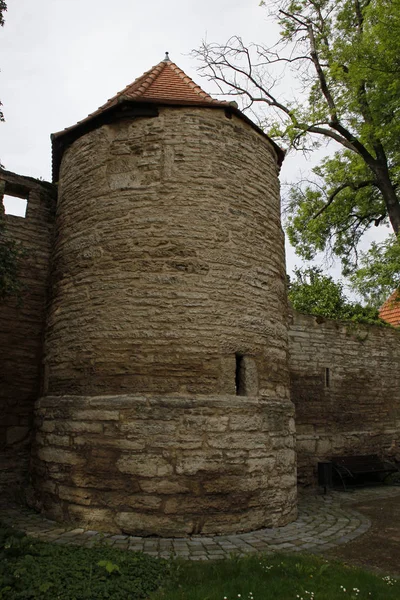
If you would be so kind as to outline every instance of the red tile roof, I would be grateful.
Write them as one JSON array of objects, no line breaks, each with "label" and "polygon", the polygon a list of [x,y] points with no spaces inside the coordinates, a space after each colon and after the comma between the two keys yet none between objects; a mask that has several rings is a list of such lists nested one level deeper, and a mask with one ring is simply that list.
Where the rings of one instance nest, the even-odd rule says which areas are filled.
[{"label": "red tile roof", "polygon": [[386,301],[379,310],[379,315],[381,319],[394,326],[400,326],[400,294],[397,289]]},{"label": "red tile roof", "polygon": [[235,102],[220,101],[213,98],[203,90],[174,63],[167,57],[123,89],[95,111],[76,124],[52,135],[53,153],[53,180],[58,181],[59,168],[64,150],[70,143],[92,128],[97,128],[102,121],[112,118],[112,112],[118,110],[118,106],[134,103],[138,103],[142,105],[161,105],[166,104],[178,106],[183,105],[188,105],[215,108],[225,108],[249,124],[259,133],[269,140],[276,152],[278,165],[282,165],[285,153],[276,143],[267,136],[263,130],[238,109]]},{"label": "red tile roof", "polygon": [[230,106],[230,102],[215,100],[208,94],[180,69],[176,64],[169,60],[164,60],[153,67],[110,99],[103,105],[73,126],[53,134],[53,139],[96,117],[123,101],[136,101],[154,103],[153,102],[182,105]]},{"label": "red tile roof", "polygon": [[223,105],[228,105],[227,102],[215,100],[208,94],[204,91],[174,63],[168,60],[164,60],[137,79],[131,84],[109,101],[110,102],[121,96],[131,99],[175,101],[190,102]]}]

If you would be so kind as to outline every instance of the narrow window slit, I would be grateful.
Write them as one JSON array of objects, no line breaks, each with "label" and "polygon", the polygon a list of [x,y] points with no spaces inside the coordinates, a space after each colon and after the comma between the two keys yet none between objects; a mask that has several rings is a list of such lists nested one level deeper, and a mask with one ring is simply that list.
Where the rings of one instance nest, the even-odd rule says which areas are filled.
[{"label": "narrow window slit", "polygon": [[328,388],[330,387],[330,370],[329,368],[325,368],[325,387]]},{"label": "narrow window slit", "polygon": [[236,389],[236,395],[241,396],[246,396],[245,375],[245,368],[244,357],[241,353],[236,353],[235,385]]}]

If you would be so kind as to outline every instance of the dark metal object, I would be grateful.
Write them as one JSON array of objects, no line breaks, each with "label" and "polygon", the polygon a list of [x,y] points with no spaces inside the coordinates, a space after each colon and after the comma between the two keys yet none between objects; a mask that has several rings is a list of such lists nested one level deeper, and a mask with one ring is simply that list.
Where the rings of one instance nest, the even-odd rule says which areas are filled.
[{"label": "dark metal object", "polygon": [[341,456],[332,458],[332,463],[335,472],[339,477],[345,491],[346,489],[346,482],[353,483],[360,482],[364,482],[372,477],[382,477],[388,474],[399,471],[395,465],[386,459],[382,459],[377,455],[354,455],[350,456]]},{"label": "dark metal object", "polygon": [[318,485],[323,486],[325,495],[327,493],[327,489],[333,487],[333,467],[331,461],[325,461],[321,462],[318,462]]}]

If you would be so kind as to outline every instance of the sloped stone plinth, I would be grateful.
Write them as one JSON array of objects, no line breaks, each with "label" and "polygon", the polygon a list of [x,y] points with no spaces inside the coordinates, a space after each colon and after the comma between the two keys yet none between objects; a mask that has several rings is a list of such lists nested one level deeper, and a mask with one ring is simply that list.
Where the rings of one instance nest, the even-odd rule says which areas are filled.
[{"label": "sloped stone plinth", "polygon": [[52,518],[83,523],[97,529],[140,535],[180,536],[185,535],[231,533],[284,525],[296,518],[296,482],[293,405],[287,400],[274,401],[251,397],[224,396],[164,397],[126,395],[94,397],[47,397],[37,401],[37,433],[33,453],[34,506]]}]

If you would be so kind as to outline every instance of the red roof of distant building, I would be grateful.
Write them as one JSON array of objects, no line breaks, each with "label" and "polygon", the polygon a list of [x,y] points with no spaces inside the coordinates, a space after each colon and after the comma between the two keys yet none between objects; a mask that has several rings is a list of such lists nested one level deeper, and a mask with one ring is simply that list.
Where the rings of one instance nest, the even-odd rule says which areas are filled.
[{"label": "red roof of distant building", "polygon": [[400,294],[397,289],[386,301],[379,310],[379,315],[381,319],[394,326],[400,326]]}]

